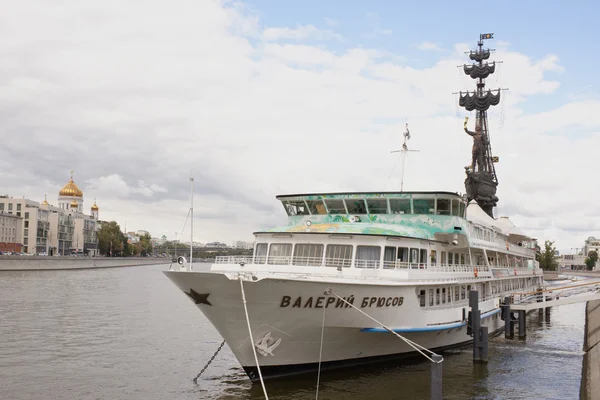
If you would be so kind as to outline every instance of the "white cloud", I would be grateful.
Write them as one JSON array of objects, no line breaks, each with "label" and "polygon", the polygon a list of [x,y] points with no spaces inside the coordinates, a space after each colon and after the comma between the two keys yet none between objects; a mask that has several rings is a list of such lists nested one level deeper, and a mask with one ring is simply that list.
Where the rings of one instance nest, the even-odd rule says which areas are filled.
[{"label": "white cloud", "polygon": [[420,50],[427,51],[440,51],[444,50],[437,45],[437,44],[430,42],[424,41],[426,42],[422,42],[416,47]]},{"label": "white cloud", "polygon": [[161,186],[154,184],[147,185],[143,180],[138,180],[136,186],[129,185],[120,174],[113,174],[108,176],[103,176],[96,178],[86,180],[86,187],[97,197],[103,197],[108,196],[116,198],[126,198],[134,194],[140,194],[146,197],[150,197],[158,193],[166,193],[167,189]]},{"label": "white cloud", "polygon": [[300,25],[295,28],[283,27],[271,28],[267,28],[264,30],[262,35],[264,40],[268,41],[287,40],[285,39],[294,40],[312,39],[323,40],[342,40],[341,36],[330,30],[319,29],[312,25]]},{"label": "white cloud", "polygon": [[381,27],[379,14],[375,12],[366,12],[365,16],[368,25],[371,29],[370,33],[365,34],[364,37],[373,38],[377,37],[379,35],[390,35],[393,33],[391,29],[383,28]]},{"label": "white cloud", "polygon": [[336,20],[328,17],[325,17],[324,19],[326,24],[329,26],[334,27],[339,25],[339,21]]},{"label": "white cloud", "polygon": [[[311,40],[340,39],[335,33],[309,25],[260,29],[260,21],[241,7],[228,8],[215,1],[167,3],[156,1],[86,3],[71,0],[49,7],[44,3],[18,2],[11,6],[11,15],[0,13],[0,28],[6,40],[0,41],[0,134],[4,140],[0,150],[0,192],[40,200],[46,192],[51,203],[68,179],[68,169],[76,169],[76,180],[88,200],[97,197],[101,218],[127,222],[128,229],[146,229],[156,236],[179,233],[189,206],[189,173],[195,175],[196,237],[202,241],[250,240],[255,229],[286,223],[282,206],[273,198],[277,193],[398,189],[400,184],[399,166],[388,180],[397,158],[388,151],[398,148],[406,119],[412,132],[411,148],[422,150],[407,159],[404,189],[465,191],[463,167],[470,161],[471,140],[461,129],[466,112],[458,110],[453,92],[475,86],[456,66],[468,62],[463,52],[472,46],[459,43],[426,68],[416,68],[383,52],[348,44],[342,51],[334,41],[311,47]],[[578,246],[599,227],[588,222],[598,219],[595,152],[600,144],[600,103],[594,95],[534,114],[525,112],[524,105],[533,94],[539,100],[553,95],[559,86],[562,68],[556,55],[532,59],[512,46],[499,47],[493,57],[504,62],[486,82],[493,87],[509,87],[501,105],[489,111],[494,154],[499,155],[499,215],[506,214],[540,239],[554,239],[561,250]],[[370,30],[379,20],[372,14]]]}]

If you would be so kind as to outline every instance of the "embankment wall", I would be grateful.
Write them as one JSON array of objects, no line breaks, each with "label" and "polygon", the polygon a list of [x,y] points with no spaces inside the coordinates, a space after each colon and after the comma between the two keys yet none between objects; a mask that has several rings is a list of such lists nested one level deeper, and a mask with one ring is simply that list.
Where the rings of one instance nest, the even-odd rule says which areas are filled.
[{"label": "embankment wall", "polygon": [[583,349],[586,353],[583,360],[582,378],[580,394],[580,398],[585,400],[600,399],[600,306],[600,300],[588,302],[586,308],[586,325],[585,330],[584,345]]},{"label": "embankment wall", "polygon": [[0,271],[6,271],[43,270],[89,269],[98,268],[111,268],[133,266],[169,264],[171,260],[162,258],[136,257],[117,258],[99,257],[47,257],[25,256],[0,256]]}]

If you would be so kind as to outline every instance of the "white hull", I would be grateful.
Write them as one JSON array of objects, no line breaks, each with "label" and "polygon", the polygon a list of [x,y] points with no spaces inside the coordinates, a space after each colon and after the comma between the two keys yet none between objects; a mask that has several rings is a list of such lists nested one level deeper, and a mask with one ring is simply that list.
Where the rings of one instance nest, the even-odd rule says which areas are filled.
[{"label": "white hull", "polygon": [[[321,361],[328,367],[369,362],[395,355],[407,355],[416,351],[400,339],[386,331],[357,310],[346,305],[332,295],[324,295],[327,289],[348,300],[353,295],[353,304],[362,311],[411,340],[429,349],[450,348],[473,340],[466,333],[465,319],[469,309],[467,299],[436,309],[427,309],[420,307],[415,283],[382,284],[325,282],[305,280],[263,278],[256,281],[247,280],[243,282],[254,343],[258,343],[265,337],[264,353],[257,356],[264,378],[314,370],[319,363],[323,317],[325,312]],[[166,275],[186,294],[192,289],[203,298],[198,306],[223,337],[252,380],[257,380],[254,358],[243,305],[240,282],[233,274],[193,272],[165,271]],[[479,304],[482,315],[482,326],[487,326],[491,334],[503,326],[498,307],[499,299],[490,299]]]}]

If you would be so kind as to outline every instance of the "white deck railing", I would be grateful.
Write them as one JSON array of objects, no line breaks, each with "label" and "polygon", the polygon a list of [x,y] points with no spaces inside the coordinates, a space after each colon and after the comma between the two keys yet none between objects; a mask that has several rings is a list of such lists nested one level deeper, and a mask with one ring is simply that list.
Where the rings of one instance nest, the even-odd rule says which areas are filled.
[{"label": "white deck railing", "polygon": [[[382,263],[378,260],[370,260],[339,258],[317,257],[272,256],[217,256],[214,264],[235,264],[276,265],[286,265],[320,267],[338,267],[347,268],[352,267],[364,269],[399,269],[416,269],[440,272],[466,272],[473,273],[476,268],[480,272],[490,272],[490,266],[483,265],[457,264],[449,264],[429,265],[421,263],[416,263],[397,261],[385,261]],[[511,272],[515,269],[519,272],[527,271],[527,268],[495,266],[491,266],[493,268],[508,268]]]}]

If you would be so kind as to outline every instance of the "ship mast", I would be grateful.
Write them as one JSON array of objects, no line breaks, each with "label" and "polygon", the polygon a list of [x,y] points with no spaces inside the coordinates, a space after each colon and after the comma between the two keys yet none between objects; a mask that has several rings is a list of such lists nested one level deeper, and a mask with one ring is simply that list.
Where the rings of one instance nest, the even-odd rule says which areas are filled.
[{"label": "ship mast", "polygon": [[499,104],[501,89],[485,90],[485,78],[495,72],[496,62],[488,63],[490,53],[490,49],[483,49],[484,40],[493,38],[493,33],[480,34],[477,50],[469,52],[469,59],[475,62],[471,65],[462,65],[465,74],[476,80],[476,91],[459,92],[459,105],[467,110],[476,112],[475,131],[468,130],[468,116],[465,120],[464,129],[466,133],[473,137],[472,164],[465,168],[467,176],[465,183],[468,200],[476,200],[479,205],[487,214],[493,218],[493,209],[496,205],[498,200],[496,193],[498,181],[494,165],[498,160],[492,154],[487,115],[488,108]]}]

